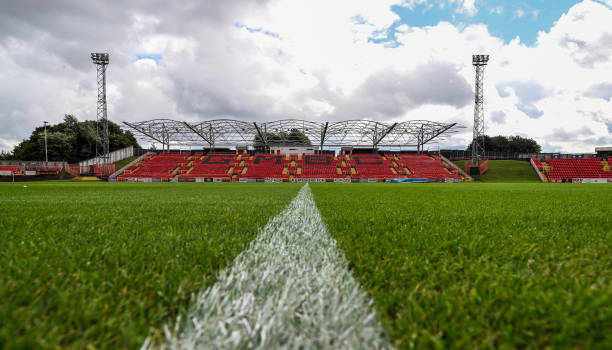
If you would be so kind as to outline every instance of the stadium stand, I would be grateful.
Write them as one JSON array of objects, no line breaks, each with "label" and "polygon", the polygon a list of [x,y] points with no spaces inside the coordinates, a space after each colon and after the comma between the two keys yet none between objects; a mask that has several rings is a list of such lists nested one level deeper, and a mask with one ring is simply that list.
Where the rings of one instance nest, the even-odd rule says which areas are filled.
[{"label": "stadium stand", "polygon": [[610,169],[609,163],[598,158],[573,158],[551,159],[546,159],[542,161],[534,158],[532,160],[536,168],[543,173],[550,182],[560,182],[569,180],[600,179],[612,179],[612,172]]},{"label": "stadium stand", "polygon": [[[47,162],[26,161],[28,162],[16,161],[22,164],[6,164],[0,165],[0,182],[17,182],[28,181],[51,180],[62,179],[65,175],[64,171],[66,166],[62,165],[47,164]],[[60,162],[52,162],[55,163],[62,163]]]},{"label": "stadium stand", "polygon": [[289,178],[289,173],[283,169],[287,168],[288,169],[291,164],[291,156],[289,160],[284,155],[262,154],[255,154],[247,159],[243,165],[243,169],[238,176],[240,178],[282,178],[284,177]]},{"label": "stadium stand", "polygon": [[343,170],[342,167],[342,162],[339,158],[332,155],[323,154],[319,155],[304,155],[301,160],[299,158],[297,163],[298,169],[295,177],[300,178],[327,178],[331,179],[342,178],[347,178],[347,169]]},{"label": "stadium stand", "polygon": [[119,178],[121,179],[138,178],[155,178],[165,180],[175,177],[180,167],[187,165],[189,155],[183,154],[162,153],[160,154],[151,154],[146,156],[143,161],[136,165],[127,169]]},{"label": "stadium stand", "polygon": [[238,181],[258,179],[273,179],[277,181],[297,181],[301,179],[316,179],[320,181],[347,181],[356,180],[383,181],[387,179],[408,178],[417,178],[432,181],[462,181],[463,179],[452,166],[444,162],[440,157],[421,154],[398,154],[388,153],[384,154],[370,153],[348,155],[318,154],[305,155],[261,154],[210,153],[205,155],[199,152],[192,155],[165,153],[156,155],[152,153],[144,157],[142,161],[128,168],[118,177],[118,181],[140,181],[140,179],[155,179],[155,181],[199,181],[204,179],[212,181]]},{"label": "stadium stand", "polygon": [[463,178],[459,174],[456,169],[442,161],[440,157],[436,155],[414,154],[400,154],[396,156],[397,163],[403,168],[407,170],[407,177],[439,179],[443,179],[450,178],[459,179]]},{"label": "stadium stand", "polygon": [[539,159],[535,158],[531,160],[534,162],[534,163],[536,167],[539,171],[543,171],[543,167],[542,163]]},{"label": "stadium stand", "polygon": [[0,171],[5,172],[9,172],[13,173],[21,170],[19,166],[0,166]]},{"label": "stadium stand", "polygon": [[351,171],[351,178],[374,178],[379,179],[394,178],[398,178],[397,169],[395,172],[392,170],[393,166],[391,161],[378,154],[354,154],[347,159],[348,163],[354,171]]},{"label": "stadium stand", "polygon": [[188,160],[191,160],[178,169],[178,178],[230,178],[231,174],[231,169],[234,163],[235,154],[211,154],[205,155],[199,154],[195,154]]}]

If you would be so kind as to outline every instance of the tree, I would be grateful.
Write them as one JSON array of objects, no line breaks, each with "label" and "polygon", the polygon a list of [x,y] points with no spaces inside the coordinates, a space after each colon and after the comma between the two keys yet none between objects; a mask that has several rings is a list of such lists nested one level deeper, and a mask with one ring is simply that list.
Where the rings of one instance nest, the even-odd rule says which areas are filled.
[{"label": "tree", "polygon": [[13,153],[2,150],[1,152],[0,150],[0,160],[10,160],[14,159],[13,157]]},{"label": "tree", "polygon": [[495,136],[489,138],[489,144],[485,146],[485,150],[495,150],[495,152],[510,152],[510,144],[508,138],[507,138],[503,136]]},{"label": "tree", "polygon": [[[96,137],[96,133],[97,121],[89,121],[79,122],[77,118],[72,115],[65,115],[64,122],[54,125],[47,126],[47,150],[49,161],[65,161],[73,163],[95,157]],[[40,126],[33,131],[29,139],[23,141],[14,148],[13,153],[13,159],[26,160],[45,160],[44,145],[44,126]],[[128,131],[123,131],[117,124],[108,121],[110,152],[130,146],[139,147],[135,137]]]},{"label": "tree", "polygon": [[[289,133],[284,132],[277,133],[267,132],[264,134],[267,141],[268,147],[273,146],[287,145],[304,146],[311,146],[312,144],[308,137],[304,133],[298,129],[291,129]],[[257,134],[254,139],[254,147],[257,149],[261,149],[264,147],[264,143],[261,137]]]},{"label": "tree", "polygon": [[302,132],[300,130],[296,129],[291,129],[290,133],[289,134],[286,139],[287,139],[289,144],[295,145],[306,146],[312,146],[312,144],[308,137]]},{"label": "tree", "polygon": [[[517,153],[537,153],[541,152],[541,147],[535,140],[518,136],[512,136],[508,137],[504,136],[496,136],[492,137],[485,135],[484,138],[484,147],[486,152],[494,152]],[[472,147],[472,143],[467,147],[467,151],[471,151]]]},{"label": "tree", "polygon": [[534,139],[524,138],[520,136],[510,136],[509,139],[510,148],[510,152],[519,153],[540,153],[542,148]]}]

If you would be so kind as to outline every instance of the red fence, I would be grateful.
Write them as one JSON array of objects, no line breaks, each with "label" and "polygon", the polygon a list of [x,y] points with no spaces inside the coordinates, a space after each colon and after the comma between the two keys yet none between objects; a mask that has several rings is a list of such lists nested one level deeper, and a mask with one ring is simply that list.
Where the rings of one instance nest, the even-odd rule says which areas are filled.
[{"label": "red fence", "polygon": [[486,160],[481,160],[478,165],[479,169],[479,174],[473,174],[470,170],[472,166],[472,164],[471,160],[466,161],[464,167],[465,172],[472,176],[475,175],[482,175],[488,171],[488,159]]},{"label": "red fence", "polygon": [[115,172],[115,164],[97,164],[85,166],[81,166],[78,164],[73,164],[66,166],[66,172],[74,176],[83,176],[85,175],[90,176],[105,177],[109,176]]}]

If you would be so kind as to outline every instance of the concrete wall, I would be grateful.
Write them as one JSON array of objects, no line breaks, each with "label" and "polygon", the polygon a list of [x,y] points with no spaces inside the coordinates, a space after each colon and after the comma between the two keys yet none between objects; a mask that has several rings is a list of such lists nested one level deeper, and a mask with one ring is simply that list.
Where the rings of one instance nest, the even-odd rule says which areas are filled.
[{"label": "concrete wall", "polygon": [[290,155],[291,154],[295,154],[299,155],[304,154],[313,154],[318,150],[318,146],[303,146],[305,147],[297,146],[279,146],[277,147],[270,147],[272,153],[276,154],[280,149],[280,154]]}]

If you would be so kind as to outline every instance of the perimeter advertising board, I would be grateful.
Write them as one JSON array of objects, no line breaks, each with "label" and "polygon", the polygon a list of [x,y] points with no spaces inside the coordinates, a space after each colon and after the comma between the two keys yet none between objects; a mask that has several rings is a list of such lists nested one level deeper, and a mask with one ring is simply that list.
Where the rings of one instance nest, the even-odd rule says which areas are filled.
[{"label": "perimeter advertising board", "polygon": [[400,178],[396,179],[387,179],[386,182],[391,183],[422,183],[429,182],[429,179],[427,178]]},{"label": "perimeter advertising board", "polygon": [[324,178],[294,178],[293,177],[292,182],[300,183],[317,182],[326,182],[326,179]]},{"label": "perimeter advertising board", "polygon": [[[607,182],[611,179],[594,178],[592,179],[581,179],[582,181],[580,182],[585,183],[609,183]],[[574,182],[576,182],[575,180]]]}]

